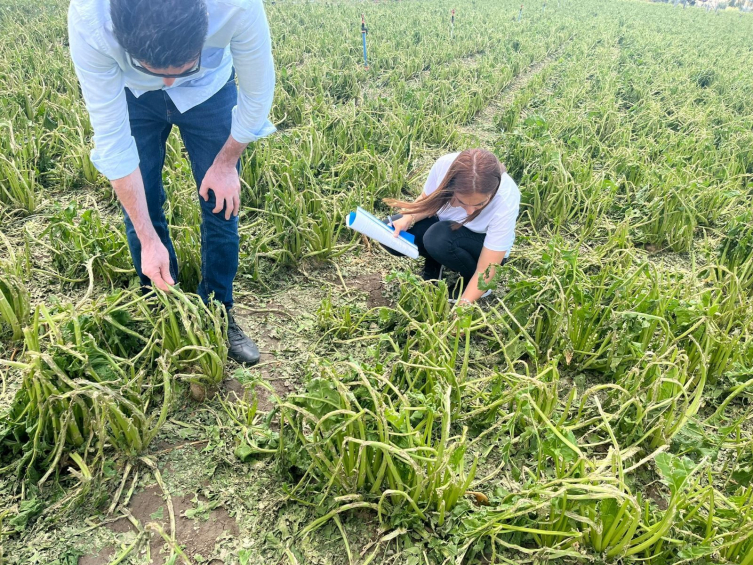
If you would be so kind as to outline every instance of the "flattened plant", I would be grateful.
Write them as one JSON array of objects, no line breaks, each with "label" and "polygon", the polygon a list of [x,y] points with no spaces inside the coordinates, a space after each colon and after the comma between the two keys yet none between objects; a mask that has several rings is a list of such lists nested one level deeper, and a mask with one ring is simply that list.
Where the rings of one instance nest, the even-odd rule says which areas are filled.
[{"label": "flattened plant", "polygon": [[87,266],[90,262],[93,276],[112,284],[126,282],[135,275],[125,234],[121,228],[115,228],[105,221],[96,207],[83,211],[80,215],[76,205],[72,204],[54,214],[42,235],[47,241],[40,240],[30,236],[34,243],[44,246],[52,254],[52,261],[62,280],[74,283],[88,281]]},{"label": "flattened plant", "polygon": [[281,406],[280,458],[284,467],[297,469],[304,474],[295,491],[311,483],[320,491],[341,496],[355,496],[373,504],[383,520],[387,509],[401,509],[414,519],[426,520],[430,512],[436,512],[440,524],[464,494],[475,476],[476,460],[468,469],[465,460],[465,430],[459,435],[451,435],[450,388],[438,388],[431,397],[415,394],[403,394],[382,376],[352,364],[337,369],[323,368],[321,377],[312,378],[304,393],[291,395]]},{"label": "flattened plant", "polygon": [[4,234],[0,231],[0,236],[3,240],[8,256],[6,260],[0,261],[0,338],[10,335],[11,340],[20,340],[23,336],[23,329],[29,319],[31,307],[31,302],[28,290],[23,279],[27,274],[27,266],[22,257],[17,257],[12,246]]},{"label": "flattened plant", "polygon": [[189,382],[212,388],[217,387],[224,377],[224,368],[227,361],[227,322],[224,306],[216,301],[205,304],[197,295],[187,295],[176,289],[168,293],[155,291],[161,307],[156,313],[145,313],[148,317],[149,323],[155,327],[155,341],[156,351],[168,356],[171,364]]},{"label": "flattened plant", "polygon": [[[109,446],[128,456],[135,456],[144,450],[164,422],[171,407],[172,376],[165,358],[150,362],[151,341],[141,334],[149,332],[149,326],[134,317],[133,303],[123,300],[127,293],[96,304],[92,310],[80,312],[70,305],[52,313],[42,305],[37,308],[30,326],[24,330],[26,351],[25,362],[9,363],[23,371],[23,380],[10,408],[0,421],[0,458],[5,464],[1,472],[14,471],[43,482],[53,473],[64,454],[79,452],[86,459],[93,457],[86,465],[94,468],[93,462],[104,465],[103,449]],[[162,407],[158,414],[151,410],[154,395],[161,397]]]}]

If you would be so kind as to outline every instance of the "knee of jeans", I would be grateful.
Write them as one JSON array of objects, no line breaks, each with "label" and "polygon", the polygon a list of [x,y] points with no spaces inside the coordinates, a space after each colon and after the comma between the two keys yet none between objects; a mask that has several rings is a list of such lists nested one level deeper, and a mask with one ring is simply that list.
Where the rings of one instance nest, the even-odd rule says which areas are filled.
[{"label": "knee of jeans", "polygon": [[436,223],[425,232],[423,240],[423,244],[429,254],[436,260],[440,262],[444,259],[451,250],[454,245],[452,237],[453,233],[452,226],[453,222],[449,221],[442,221]]},{"label": "knee of jeans", "polygon": [[225,219],[225,210],[216,213],[212,212],[213,208],[207,207],[203,209],[202,220],[202,230],[206,235],[213,234],[234,239],[239,238],[238,233],[239,217],[231,215],[229,219]]},{"label": "knee of jeans", "polygon": [[238,219],[237,216],[231,215],[229,219],[225,218],[226,210],[224,206],[219,212],[214,212],[216,205],[216,200],[211,190],[207,202],[201,196],[200,199],[202,210],[205,219],[210,218],[214,219],[219,223],[237,223]]}]

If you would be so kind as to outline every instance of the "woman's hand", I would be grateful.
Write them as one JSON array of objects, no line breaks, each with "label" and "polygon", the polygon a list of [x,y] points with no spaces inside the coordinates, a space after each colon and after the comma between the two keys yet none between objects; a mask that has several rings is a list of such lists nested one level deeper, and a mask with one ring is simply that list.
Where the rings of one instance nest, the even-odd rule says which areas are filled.
[{"label": "woman's hand", "polygon": [[392,221],[392,227],[394,228],[394,232],[393,236],[397,238],[401,232],[410,230],[414,223],[414,216],[411,214],[405,214],[400,218],[396,220]]},{"label": "woman's hand", "polygon": [[[483,246],[477,265],[476,271],[467,283],[467,286],[457,304],[465,303],[466,306],[475,302],[485,294],[485,291],[480,289],[478,285],[480,277],[484,276],[484,282],[488,283],[493,279],[495,272],[499,267],[506,255],[506,251],[493,251]],[[487,276],[487,269],[489,270]]]}]

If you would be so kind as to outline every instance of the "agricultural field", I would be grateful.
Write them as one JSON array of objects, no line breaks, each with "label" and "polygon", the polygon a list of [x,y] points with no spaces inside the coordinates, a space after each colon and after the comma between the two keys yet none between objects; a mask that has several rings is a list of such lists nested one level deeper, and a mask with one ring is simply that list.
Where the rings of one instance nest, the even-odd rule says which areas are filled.
[{"label": "agricultural field", "polygon": [[[190,167],[177,131],[169,137],[164,180],[169,198],[166,208],[181,265],[180,292],[142,296],[130,260],[120,210],[108,184],[89,162],[91,129],[67,51],[65,1],[0,0],[0,564],[86,565],[427,564],[538,563],[753,564],[753,15],[634,1],[559,0],[521,5],[513,0],[267,2],[278,81],[272,117],[280,132],[250,147],[242,160],[241,265],[236,285],[238,322],[261,344],[262,364],[243,370],[227,359],[222,313],[193,296],[200,272],[200,213]],[[436,157],[476,145],[496,152],[522,190],[516,245],[489,298],[476,306],[452,310],[446,285],[421,282],[418,262],[393,257],[344,227],[345,215],[358,205],[385,215],[383,199],[417,195]],[[370,66],[364,69],[360,27],[365,14]]]}]

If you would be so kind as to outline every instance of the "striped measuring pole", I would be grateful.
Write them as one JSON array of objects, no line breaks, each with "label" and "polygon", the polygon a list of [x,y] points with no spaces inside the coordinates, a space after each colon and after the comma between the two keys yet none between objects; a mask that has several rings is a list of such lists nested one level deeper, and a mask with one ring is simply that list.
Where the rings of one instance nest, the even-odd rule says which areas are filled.
[{"label": "striped measuring pole", "polygon": [[521,4],[518,17],[517,20],[518,22],[521,21],[522,18],[523,4]]},{"label": "striped measuring pole", "polygon": [[451,39],[454,38],[454,33],[455,13],[455,9],[452,9],[451,12]]}]

